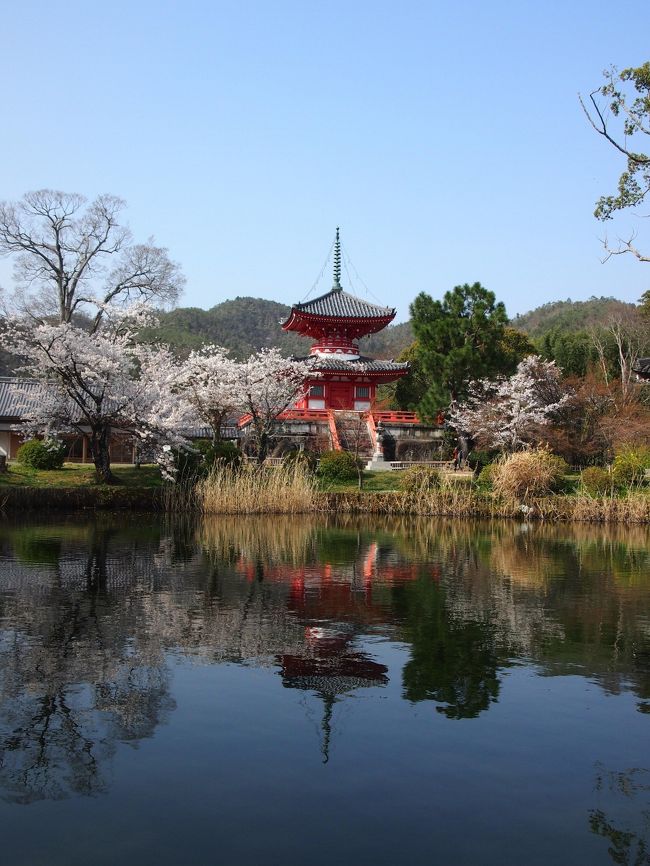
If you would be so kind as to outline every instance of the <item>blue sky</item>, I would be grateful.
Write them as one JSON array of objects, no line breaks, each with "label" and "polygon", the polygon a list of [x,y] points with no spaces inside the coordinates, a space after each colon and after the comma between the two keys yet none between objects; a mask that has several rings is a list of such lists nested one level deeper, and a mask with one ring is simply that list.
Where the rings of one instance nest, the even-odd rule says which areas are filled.
[{"label": "blue sky", "polygon": [[[153,235],[182,265],[189,282],[181,304],[208,307],[241,294],[293,302],[308,293],[327,255],[336,224],[356,269],[375,297],[407,317],[409,303],[422,289],[438,297],[458,283],[480,281],[504,301],[511,316],[551,300],[604,294],[635,301],[650,285],[650,267],[623,256],[601,265],[603,226],[591,216],[599,194],[613,191],[622,166],[616,154],[589,128],[576,97],[599,85],[603,67],[638,65],[650,58],[650,11],[647,0],[636,2],[387,2],[383,0],[240,2],[33,2],[3,3],[0,70],[3,81],[0,198],[16,199],[29,189],[48,187],[85,193],[114,192],[129,201],[128,220],[138,240]],[[620,235],[637,226],[650,248],[650,230],[629,216],[621,221]],[[0,261],[0,283],[11,286],[10,266]],[[350,287],[362,296],[365,288],[357,281]],[[328,291],[330,274],[317,287]]]}]

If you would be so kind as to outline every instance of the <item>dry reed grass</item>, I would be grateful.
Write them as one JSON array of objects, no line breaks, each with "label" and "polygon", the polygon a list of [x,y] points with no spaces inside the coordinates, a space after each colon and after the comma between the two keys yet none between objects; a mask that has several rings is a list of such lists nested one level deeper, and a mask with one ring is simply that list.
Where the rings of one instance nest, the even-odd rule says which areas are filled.
[{"label": "dry reed grass", "polygon": [[650,496],[643,493],[630,493],[624,497],[611,497],[595,498],[584,495],[553,495],[529,499],[524,503],[512,498],[504,498],[492,493],[485,493],[470,487],[450,484],[436,491],[426,492],[419,496],[394,493],[359,494],[355,493],[322,493],[316,499],[318,509],[326,511],[381,515],[411,515],[485,519],[502,518],[533,520],[607,523],[650,524]]},{"label": "dry reed grass", "polygon": [[548,495],[557,489],[564,473],[568,468],[563,461],[544,448],[518,452],[506,456],[493,464],[492,479],[492,487],[496,494],[504,498],[526,502],[531,499]]},{"label": "dry reed grass", "polygon": [[442,478],[438,489],[428,489],[425,482],[420,489],[408,492],[318,492],[315,478],[300,464],[275,466],[246,465],[240,471],[229,466],[218,466],[195,486],[179,485],[165,493],[165,506],[168,511],[193,511],[208,514],[279,514],[294,515],[312,513],[367,515],[392,517],[411,516],[491,519],[495,518],[615,524],[650,524],[650,494],[643,491],[630,491],[627,495],[595,497],[583,493],[528,496],[524,499],[481,490],[470,484],[457,484],[454,479]]},{"label": "dry reed grass", "polygon": [[301,464],[295,462],[278,466],[247,464],[238,469],[229,465],[216,465],[209,475],[196,485],[196,496],[199,509],[207,514],[297,514],[315,511],[316,481],[312,474]]}]

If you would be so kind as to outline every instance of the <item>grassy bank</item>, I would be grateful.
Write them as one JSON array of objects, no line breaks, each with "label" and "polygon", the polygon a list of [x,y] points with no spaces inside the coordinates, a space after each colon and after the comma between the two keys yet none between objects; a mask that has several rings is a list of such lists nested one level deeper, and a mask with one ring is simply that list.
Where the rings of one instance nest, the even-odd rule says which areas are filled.
[{"label": "grassy bank", "polygon": [[37,470],[12,462],[9,472],[0,474],[0,508],[7,512],[30,510],[51,510],[70,511],[79,509],[132,510],[144,511],[163,510],[162,496],[163,484],[158,468],[154,466],[144,466],[139,469],[130,465],[113,466],[117,484],[109,485],[97,483],[93,465],[67,464],[60,470]]},{"label": "grassy bank", "polygon": [[94,466],[87,464],[65,464],[61,470],[37,470],[19,463],[12,462],[7,473],[0,474],[0,491],[16,487],[45,489],[102,488],[117,488],[142,489],[161,488],[162,481],[158,467],[151,465],[136,467],[132,465],[113,465],[112,470],[116,478],[116,486],[101,484],[96,481]]},{"label": "grassy bank", "polygon": [[0,477],[0,507],[7,511],[37,510],[114,509],[191,512],[207,514],[333,514],[474,518],[498,518],[591,523],[650,524],[650,488],[638,488],[621,495],[593,497],[579,492],[577,482],[569,486],[572,492],[528,499],[525,504],[479,488],[468,478],[447,478],[438,489],[406,494],[399,490],[400,473],[364,473],[364,489],[360,492],[355,481],[325,485],[298,467],[247,467],[240,473],[226,468],[218,469],[197,485],[164,485],[156,467],[116,466],[114,470],[118,483],[114,485],[97,484],[92,466],[68,465],[59,471],[41,472],[12,464],[11,472]]},{"label": "grassy bank", "polygon": [[593,497],[577,494],[561,494],[533,499],[524,505],[514,500],[505,500],[489,492],[481,492],[467,485],[464,489],[440,489],[429,494],[414,497],[403,493],[319,493],[315,499],[316,510],[327,512],[397,516],[452,517],[464,519],[473,518],[491,519],[496,518],[573,522],[642,524],[650,524],[650,495],[646,492],[632,492],[620,497]]},{"label": "grassy bank", "polygon": [[[231,514],[276,513],[292,514],[323,513],[470,518],[510,518],[533,520],[650,524],[650,490],[638,488],[624,495],[595,497],[578,492],[564,493],[528,498],[525,503],[478,488],[470,478],[446,478],[437,489],[423,489],[407,493],[395,488],[399,481],[398,473],[377,473],[377,485],[391,483],[392,489],[373,489],[370,483],[361,491],[350,488],[352,483],[333,485],[324,490],[315,477],[296,465],[288,467],[246,467],[243,473],[221,468],[209,476],[192,492],[192,505],[205,514]],[[191,503],[180,503],[185,508]]]}]

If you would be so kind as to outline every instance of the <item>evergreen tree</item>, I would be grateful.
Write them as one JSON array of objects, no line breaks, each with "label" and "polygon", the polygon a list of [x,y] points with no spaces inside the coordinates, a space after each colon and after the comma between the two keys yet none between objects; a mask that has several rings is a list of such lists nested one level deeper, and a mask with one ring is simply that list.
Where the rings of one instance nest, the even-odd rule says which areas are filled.
[{"label": "evergreen tree", "polygon": [[640,297],[641,310],[641,314],[646,318],[650,319],[650,290],[648,290]]},{"label": "evergreen tree", "polygon": [[496,301],[494,293],[487,290],[479,283],[458,285],[439,302],[422,292],[411,305],[412,326],[417,340],[417,353],[419,365],[429,384],[418,408],[424,418],[435,418],[440,410],[466,396],[469,383],[474,380],[491,377],[507,370],[511,362],[510,352],[506,350],[505,332],[508,321],[504,305]]}]

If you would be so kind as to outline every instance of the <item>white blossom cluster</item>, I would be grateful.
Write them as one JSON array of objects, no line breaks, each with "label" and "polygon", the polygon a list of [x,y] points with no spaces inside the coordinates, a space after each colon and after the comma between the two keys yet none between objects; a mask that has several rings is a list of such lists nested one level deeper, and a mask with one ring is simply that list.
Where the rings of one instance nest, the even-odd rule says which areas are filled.
[{"label": "white blossom cluster", "polygon": [[283,358],[278,349],[262,349],[242,363],[229,358],[225,349],[211,345],[192,352],[186,361],[179,361],[167,347],[147,345],[136,341],[140,330],[154,321],[151,309],[142,301],[123,309],[107,306],[102,311],[101,327],[91,331],[70,323],[35,323],[24,318],[10,318],[2,341],[10,351],[25,360],[21,374],[44,385],[35,401],[33,388],[16,386],[21,396],[24,434],[42,435],[50,439],[67,432],[89,433],[92,456],[104,446],[106,455],[110,434],[119,431],[136,437],[143,449],[154,455],[168,478],[173,475],[174,451],[189,447],[189,432],[198,426],[210,426],[216,439],[226,417],[248,415],[259,443],[264,445],[278,416],[303,394],[311,363]]},{"label": "white blossom cluster", "polygon": [[35,400],[33,389],[16,387],[21,395],[24,433],[43,434],[50,438],[65,432],[89,432],[100,438],[104,432],[123,431],[136,437],[156,455],[160,454],[163,446],[181,447],[187,442],[183,432],[192,424],[193,409],[181,390],[182,368],[168,348],[147,346],[136,342],[135,337],[141,326],[151,323],[151,312],[145,304],[137,303],[123,310],[113,309],[106,311],[101,328],[92,333],[71,323],[30,323],[18,318],[8,320],[4,342],[13,353],[25,359],[20,373],[44,384]]},{"label": "white blossom cluster", "polygon": [[562,373],[553,362],[544,361],[532,354],[520,362],[514,375],[494,380],[483,380],[475,383],[466,401],[452,408],[449,419],[456,430],[470,435],[484,446],[507,452],[519,451],[530,442],[536,428],[547,424],[553,414],[561,408],[569,398],[569,394],[563,393],[560,379]]}]

